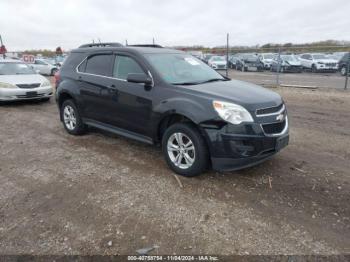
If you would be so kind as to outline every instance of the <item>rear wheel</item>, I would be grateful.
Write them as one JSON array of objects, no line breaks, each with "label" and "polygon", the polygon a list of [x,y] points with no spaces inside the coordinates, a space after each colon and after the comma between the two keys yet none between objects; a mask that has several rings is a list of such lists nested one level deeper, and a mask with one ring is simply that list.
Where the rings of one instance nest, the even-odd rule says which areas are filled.
[{"label": "rear wheel", "polygon": [[204,139],[197,129],[192,124],[176,123],[168,128],[165,132],[162,139],[162,150],[168,165],[174,172],[180,175],[189,177],[198,175],[205,171],[209,162],[209,154]]},{"label": "rear wheel", "polygon": [[69,99],[64,101],[61,107],[61,119],[63,120],[63,124],[66,130],[69,134],[76,135],[80,135],[85,133],[87,129],[86,125],[83,123],[80,115],[74,102],[74,101]]},{"label": "rear wheel", "polygon": [[54,76],[58,71],[58,69],[57,68],[53,68],[51,71],[51,76]]}]

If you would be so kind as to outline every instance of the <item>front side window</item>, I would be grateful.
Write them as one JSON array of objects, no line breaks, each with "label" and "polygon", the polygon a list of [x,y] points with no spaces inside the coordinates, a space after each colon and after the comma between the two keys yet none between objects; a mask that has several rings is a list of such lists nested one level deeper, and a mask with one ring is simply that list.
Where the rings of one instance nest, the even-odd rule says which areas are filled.
[{"label": "front side window", "polygon": [[85,73],[104,76],[110,76],[112,71],[112,62],[113,56],[111,55],[106,54],[102,54],[100,55],[95,55],[89,58],[88,59],[86,63]]},{"label": "front side window", "polygon": [[181,54],[146,54],[145,57],[150,63],[157,71],[165,81],[172,84],[191,83],[198,83],[207,81],[211,79],[216,79],[225,80],[222,76],[213,69],[206,64],[199,60],[189,55],[179,53]]},{"label": "front side window", "polygon": [[128,74],[132,73],[145,74],[145,73],[138,63],[132,58],[127,56],[117,55],[115,59],[113,73],[113,77],[120,79],[126,80],[128,75]]},{"label": "front side window", "polygon": [[38,60],[35,60],[35,64],[42,65],[46,65],[46,63],[42,61]]}]

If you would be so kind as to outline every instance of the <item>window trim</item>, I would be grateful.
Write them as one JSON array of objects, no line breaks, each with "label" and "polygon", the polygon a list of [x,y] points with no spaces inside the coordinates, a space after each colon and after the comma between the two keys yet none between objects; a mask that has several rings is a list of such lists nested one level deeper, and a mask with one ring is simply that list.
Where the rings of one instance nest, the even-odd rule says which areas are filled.
[{"label": "window trim", "polygon": [[[146,73],[145,70],[137,60],[133,57],[127,54],[114,53],[114,59],[112,71],[112,78],[113,76],[115,64],[115,62],[117,58],[117,56],[122,56],[130,58],[134,60],[142,70],[143,71],[145,75],[147,75],[147,71]],[[113,78],[117,79],[127,81],[126,79],[122,79],[115,77]],[[148,70],[148,75],[151,76],[149,71]],[[153,83],[153,79],[152,77],[152,81]]]},{"label": "window trim", "polygon": [[[93,74],[84,72],[80,72],[78,69],[82,63],[83,63],[90,57],[98,54],[97,52],[96,54],[92,54],[88,55],[76,66],[75,70],[77,74],[80,74],[94,76],[110,79],[122,81],[127,82],[127,80],[123,79],[115,78],[117,77],[112,77],[101,75]],[[151,86],[153,89],[154,85],[154,79],[150,71],[151,70],[147,70],[148,75],[150,76],[152,80],[152,84]],[[115,57],[118,53],[112,53],[111,55]],[[114,62],[113,64],[113,70],[114,68]],[[107,54],[105,53],[99,53],[102,54]],[[143,69],[144,69],[142,66],[140,67]],[[86,65],[85,68],[86,70]],[[113,74],[113,71],[112,72]]]}]

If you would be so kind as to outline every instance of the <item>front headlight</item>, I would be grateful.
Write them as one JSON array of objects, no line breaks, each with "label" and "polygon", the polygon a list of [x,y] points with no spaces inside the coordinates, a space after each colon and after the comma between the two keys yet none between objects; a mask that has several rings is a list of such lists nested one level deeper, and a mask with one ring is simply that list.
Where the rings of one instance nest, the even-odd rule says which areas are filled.
[{"label": "front headlight", "polygon": [[8,83],[0,82],[0,88],[18,88],[16,86]]},{"label": "front headlight", "polygon": [[215,110],[222,119],[230,123],[237,125],[243,122],[252,122],[254,121],[250,113],[243,107],[239,105],[231,103],[219,101],[213,101],[213,106]]},{"label": "front headlight", "polygon": [[50,86],[50,82],[46,80],[41,84],[41,87],[45,87]]}]

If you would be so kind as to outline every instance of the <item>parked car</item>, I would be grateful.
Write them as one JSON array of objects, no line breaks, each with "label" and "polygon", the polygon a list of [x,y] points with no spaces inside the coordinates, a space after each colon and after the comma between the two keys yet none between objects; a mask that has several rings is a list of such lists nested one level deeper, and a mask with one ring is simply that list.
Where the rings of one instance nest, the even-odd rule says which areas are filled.
[{"label": "parked car", "polygon": [[30,100],[49,100],[53,93],[53,89],[49,81],[44,77],[38,74],[30,67],[26,64],[21,61],[17,60],[10,60],[4,59],[0,61],[0,101]]},{"label": "parked car", "polygon": [[252,53],[243,53],[245,54],[240,54],[239,58],[236,63],[236,69],[242,71],[242,72],[249,71],[263,71],[264,67],[263,63],[262,63],[257,55]]},{"label": "parked car", "polygon": [[43,59],[35,59],[34,63],[29,65],[35,70],[38,70],[40,74],[45,75],[49,75],[53,76],[59,69],[59,67],[58,66],[53,64],[47,60]]},{"label": "parked car", "polygon": [[299,59],[304,69],[309,69],[313,72],[324,71],[332,71],[334,72],[338,70],[337,60],[327,58],[325,54],[317,53],[306,53],[308,54],[304,54],[300,55]]},{"label": "parked car", "polygon": [[223,69],[223,70],[227,68],[227,64],[226,57],[224,56],[212,56],[208,61],[208,65],[212,67],[213,69],[217,69],[218,70]]},{"label": "parked car", "polygon": [[260,53],[258,56],[261,62],[263,63],[265,71],[266,70],[270,70],[273,58],[274,58],[275,54],[273,53]]},{"label": "parked car", "polygon": [[347,68],[349,61],[349,55],[350,53],[345,53],[341,59],[340,58],[339,65],[339,70],[341,74],[341,75],[345,76],[348,69]]},{"label": "parked car", "polygon": [[213,56],[215,55],[213,54],[206,53],[208,54],[204,54],[203,57],[203,62],[207,63],[208,64],[209,59]]},{"label": "parked car", "polygon": [[214,169],[223,171],[240,169],[257,164],[271,157],[287,145],[289,139],[287,110],[280,95],[272,91],[253,84],[226,78],[201,61],[181,51],[163,48],[121,46],[119,43],[105,47],[99,46],[82,47],[72,51],[58,73],[56,100],[64,127],[69,134],[80,135],[87,131],[87,126],[91,126],[143,142],[150,144],[160,144],[166,161],[170,168],[179,175],[192,176],[200,174],[210,166]]},{"label": "parked car", "polygon": [[228,67],[232,69],[236,69],[236,65],[237,61],[239,58],[239,54],[236,54],[229,56],[228,63]]},{"label": "parked car", "polygon": [[290,54],[281,54],[279,58],[278,55],[275,55],[272,61],[271,68],[270,70],[273,71],[277,72],[278,69],[280,73],[288,72],[294,72],[301,73],[302,71],[302,67],[301,63],[294,55]]}]

